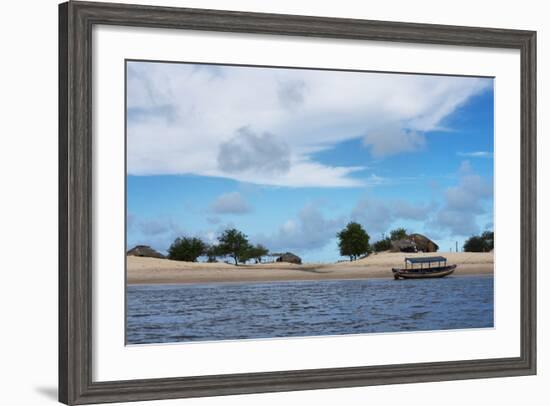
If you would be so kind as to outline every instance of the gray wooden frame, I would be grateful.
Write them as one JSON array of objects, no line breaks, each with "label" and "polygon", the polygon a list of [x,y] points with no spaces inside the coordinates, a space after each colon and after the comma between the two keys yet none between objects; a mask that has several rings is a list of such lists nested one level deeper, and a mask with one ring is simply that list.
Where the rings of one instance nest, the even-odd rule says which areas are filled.
[{"label": "gray wooden frame", "polygon": [[[389,22],[224,11],[78,2],[70,2],[59,5],[59,401],[68,404],[77,404],[207,396],[434,381],[526,375],[536,374],[536,32],[528,31]],[[518,358],[484,359],[461,361],[239,374],[193,377],[101,382],[92,381],[91,299],[92,295],[92,206],[91,192],[92,178],[91,105],[92,28],[94,24],[234,32],[419,43],[518,49],[521,55],[521,352]]]}]

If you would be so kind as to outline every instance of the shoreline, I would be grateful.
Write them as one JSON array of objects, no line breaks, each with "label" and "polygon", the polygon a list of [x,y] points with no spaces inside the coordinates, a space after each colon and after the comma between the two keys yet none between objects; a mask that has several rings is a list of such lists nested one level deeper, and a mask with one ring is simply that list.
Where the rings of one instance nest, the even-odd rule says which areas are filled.
[{"label": "shoreline", "polygon": [[[394,253],[382,253],[352,262],[340,262],[332,264],[310,264],[298,265],[286,263],[276,263],[234,266],[224,263],[190,263],[162,259],[127,256],[127,266],[126,281],[128,285],[177,284],[247,283],[287,282],[296,281],[340,280],[393,279],[391,268],[401,266],[405,256],[415,256],[410,254]],[[445,253],[449,263],[456,263],[458,267],[453,276],[489,275],[494,274],[493,253]]]},{"label": "shoreline", "polygon": [[[210,285],[240,285],[254,283],[252,284],[260,283],[264,284],[275,283],[292,283],[309,282],[344,281],[380,279],[393,280],[393,276],[376,276],[372,277],[342,278],[337,279],[333,278],[315,279],[280,279],[258,280],[221,281],[193,282],[184,281],[170,282],[128,282],[127,286],[133,286],[170,285],[168,286],[177,285],[197,285],[201,286]],[[493,272],[480,272],[478,273],[471,273],[458,275],[454,274],[447,277],[448,278],[481,277],[493,277]],[[401,282],[406,281],[405,279],[400,279]]]}]

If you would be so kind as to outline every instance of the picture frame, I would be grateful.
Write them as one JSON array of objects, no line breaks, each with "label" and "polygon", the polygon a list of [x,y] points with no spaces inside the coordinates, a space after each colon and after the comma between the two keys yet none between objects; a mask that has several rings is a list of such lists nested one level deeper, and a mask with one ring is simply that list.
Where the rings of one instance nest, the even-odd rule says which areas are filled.
[{"label": "picture frame", "polygon": [[[331,18],[227,11],[80,2],[70,2],[59,5],[59,400],[66,404],[81,404],[226,395],[451,380],[528,375],[536,374],[536,33],[531,31]],[[92,176],[92,102],[92,27],[99,25],[177,29],[250,34],[266,34],[333,39],[346,39],[421,44],[430,44],[519,50],[521,63],[520,138],[521,169],[520,332],[520,357],[354,367],[313,369],[114,381],[94,381],[92,375],[94,351],[92,343],[92,265],[94,258],[92,247]]]}]

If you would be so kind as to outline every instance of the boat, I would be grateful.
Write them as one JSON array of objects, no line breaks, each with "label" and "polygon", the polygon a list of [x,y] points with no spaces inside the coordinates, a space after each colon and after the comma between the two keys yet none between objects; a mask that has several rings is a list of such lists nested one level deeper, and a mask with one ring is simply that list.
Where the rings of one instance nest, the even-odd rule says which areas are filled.
[{"label": "boat", "polygon": [[444,277],[453,273],[457,266],[456,264],[451,265],[447,265],[447,258],[440,256],[434,256],[430,257],[405,257],[405,268],[392,268],[393,275],[395,279],[413,279],[436,278]]}]

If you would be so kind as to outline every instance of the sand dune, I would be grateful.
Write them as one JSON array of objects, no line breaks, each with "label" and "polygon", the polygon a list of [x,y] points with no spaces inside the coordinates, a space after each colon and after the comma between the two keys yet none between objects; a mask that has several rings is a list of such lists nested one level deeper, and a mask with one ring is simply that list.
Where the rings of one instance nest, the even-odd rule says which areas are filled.
[{"label": "sand dune", "polygon": [[[426,256],[427,254],[381,253],[352,262],[347,261],[330,264],[308,264],[300,265],[284,263],[274,263],[236,266],[224,263],[196,263],[130,256],[127,257],[127,281],[131,284],[186,283],[244,282],[299,280],[345,279],[392,278],[391,268],[401,266],[405,257],[418,256]],[[449,264],[459,264],[454,275],[493,274],[493,253],[442,253],[434,255],[441,255],[447,258]]]}]

